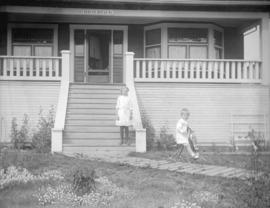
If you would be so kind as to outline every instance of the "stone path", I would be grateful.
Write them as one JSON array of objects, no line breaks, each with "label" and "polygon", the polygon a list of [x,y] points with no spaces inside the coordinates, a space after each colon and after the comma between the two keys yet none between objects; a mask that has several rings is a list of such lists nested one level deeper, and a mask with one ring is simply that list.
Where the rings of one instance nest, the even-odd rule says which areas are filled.
[{"label": "stone path", "polygon": [[[213,176],[229,178],[236,178],[245,180],[253,175],[252,171],[244,169],[239,168],[235,168],[222,166],[206,165],[191,163],[176,162],[172,162],[164,160],[154,160],[143,158],[134,157],[119,155],[111,156],[113,155],[83,155],[83,157],[91,160],[95,159],[96,160],[108,162],[113,163],[117,163],[125,165],[129,165],[142,168],[152,168],[162,170],[172,171],[182,173],[195,174],[209,176]],[[262,174],[261,172],[256,174]]]}]

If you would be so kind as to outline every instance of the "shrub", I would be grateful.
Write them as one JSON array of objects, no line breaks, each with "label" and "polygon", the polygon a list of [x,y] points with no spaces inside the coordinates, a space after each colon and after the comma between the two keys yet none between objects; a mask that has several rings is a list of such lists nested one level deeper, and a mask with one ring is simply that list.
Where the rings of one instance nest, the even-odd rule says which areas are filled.
[{"label": "shrub", "polygon": [[18,127],[17,120],[18,119],[14,118],[12,120],[11,131],[11,136],[10,134],[11,139],[11,142],[14,148],[16,148],[18,139],[19,132]]},{"label": "shrub", "polygon": [[24,116],[20,130],[18,128],[17,119],[15,118],[12,119],[11,132],[11,142],[13,146],[13,148],[18,149],[22,149],[24,146],[25,142],[30,140],[29,131],[29,119],[27,114],[24,114]]},{"label": "shrub", "polygon": [[175,143],[175,140],[173,135],[172,134],[168,134],[168,128],[167,126],[163,126],[160,131],[160,135],[158,140],[157,141],[157,146],[159,150],[171,150],[173,147]]},{"label": "shrub", "polygon": [[33,145],[37,152],[43,153],[48,152],[50,152],[51,148],[51,129],[53,128],[54,122],[54,108],[52,107],[49,111],[47,117],[44,117],[41,110],[39,116],[40,114],[40,116],[37,127],[37,131],[35,132],[34,132],[32,141]]},{"label": "shrub", "polygon": [[270,190],[270,175],[268,174],[264,174],[258,177],[253,177],[249,179],[246,181],[246,185],[244,186],[239,187],[238,195],[240,193],[240,197],[247,206],[248,207],[259,207],[257,208],[266,207],[270,207],[270,194],[269,196]]},{"label": "shrub", "polygon": [[35,170],[46,166],[53,160],[53,156],[50,154],[40,154],[33,151],[21,151],[15,150],[5,149],[0,151],[0,169],[6,169],[10,166],[21,167],[25,168],[29,170]]},{"label": "shrub", "polygon": [[155,130],[147,116],[143,116],[142,121],[143,126],[146,130],[146,142],[147,150],[152,150],[155,146]]},{"label": "shrub", "polygon": [[87,166],[79,165],[81,166],[76,166],[73,170],[72,176],[73,176],[72,184],[74,192],[78,195],[82,195],[87,194],[93,191],[95,191],[96,187],[96,181],[95,183],[96,174],[95,170],[94,170]]}]

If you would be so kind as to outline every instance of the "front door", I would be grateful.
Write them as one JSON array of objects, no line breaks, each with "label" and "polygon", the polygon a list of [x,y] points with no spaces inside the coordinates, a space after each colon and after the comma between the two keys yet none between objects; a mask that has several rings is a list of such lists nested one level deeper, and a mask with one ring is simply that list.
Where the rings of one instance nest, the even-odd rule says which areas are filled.
[{"label": "front door", "polygon": [[74,82],[101,83],[123,83],[123,59],[124,49],[124,30],[112,29],[100,29],[95,28],[91,29],[74,29],[74,57]]},{"label": "front door", "polygon": [[86,49],[87,47],[86,54],[87,59],[86,62],[86,76],[87,82],[94,83],[109,83],[110,81],[111,65],[110,61],[111,59],[110,47],[111,49],[111,31],[109,30],[87,30],[86,33],[86,44],[87,42]]}]

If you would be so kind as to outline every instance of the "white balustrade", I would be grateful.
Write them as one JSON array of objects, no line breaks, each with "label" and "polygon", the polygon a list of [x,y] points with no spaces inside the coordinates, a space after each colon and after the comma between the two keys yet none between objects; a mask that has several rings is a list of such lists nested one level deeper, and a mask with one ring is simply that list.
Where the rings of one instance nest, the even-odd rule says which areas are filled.
[{"label": "white balustrade", "polygon": [[33,56],[29,57],[17,56],[0,56],[0,80],[61,80],[61,75],[60,71],[61,71],[60,67],[61,57],[37,57]]},{"label": "white balustrade", "polygon": [[262,83],[261,61],[243,60],[219,59],[212,60],[210,59],[151,59],[135,58],[134,61],[134,66],[135,70],[134,77],[135,82],[198,82],[221,83]]}]

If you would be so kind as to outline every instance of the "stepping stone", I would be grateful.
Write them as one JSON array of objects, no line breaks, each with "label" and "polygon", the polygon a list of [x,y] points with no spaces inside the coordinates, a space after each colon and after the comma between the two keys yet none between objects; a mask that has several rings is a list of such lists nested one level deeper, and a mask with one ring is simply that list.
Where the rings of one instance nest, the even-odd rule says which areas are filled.
[{"label": "stepping stone", "polygon": [[188,166],[184,168],[183,167],[183,171],[190,172],[188,171],[193,171],[197,168],[195,167],[197,166],[191,165],[189,166]]},{"label": "stepping stone", "polygon": [[241,170],[237,173],[236,173],[232,176],[230,177],[235,178],[242,178],[243,176],[243,178],[247,176],[247,171],[245,170]]},{"label": "stepping stone", "polygon": [[228,177],[230,174],[235,173],[239,170],[235,168],[227,168],[223,171],[225,172],[222,172],[215,175],[218,176]]},{"label": "stepping stone", "polygon": [[217,165],[217,167],[210,169],[206,171],[200,173],[202,174],[210,176],[215,176],[219,173],[225,172],[224,171],[228,168],[224,167],[218,167]]}]

